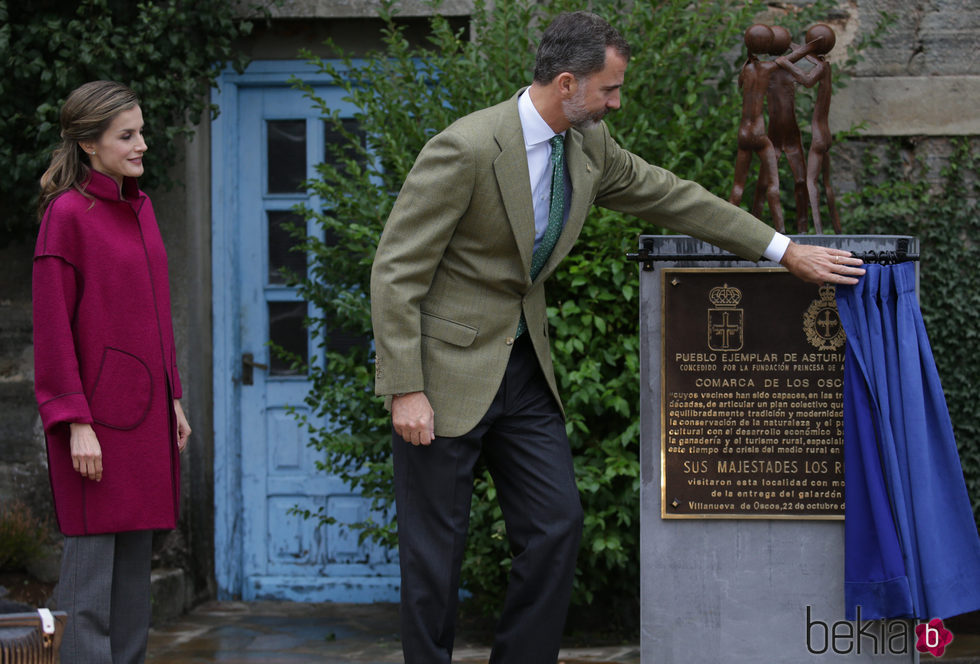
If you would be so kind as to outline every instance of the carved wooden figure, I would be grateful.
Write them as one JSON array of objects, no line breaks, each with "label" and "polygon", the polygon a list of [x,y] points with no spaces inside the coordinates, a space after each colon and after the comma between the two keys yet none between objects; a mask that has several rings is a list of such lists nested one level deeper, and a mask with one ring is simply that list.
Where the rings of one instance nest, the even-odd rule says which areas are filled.
[{"label": "carved wooden figure", "polygon": [[829,111],[832,91],[831,68],[823,57],[834,47],[836,37],[831,27],[825,24],[815,24],[806,33],[806,45],[792,54],[805,53],[814,66],[806,73],[793,63],[792,56],[776,58],[777,65],[788,71],[800,83],[809,88],[817,85],[817,92],[811,123],[811,141],[807,161],[807,189],[815,232],[822,234],[817,179],[822,177],[828,207],[835,232],[841,233],[841,226],[830,175],[829,149],[831,145],[832,137],[829,127]]},{"label": "carved wooden figure", "polygon": [[757,154],[761,161],[757,187],[764,187],[766,200],[769,204],[774,226],[780,232],[784,231],[784,220],[780,201],[776,153],[771,140],[766,133],[763,111],[772,70],[780,68],[776,63],[758,60],[757,54],[769,52],[774,38],[772,30],[766,25],[756,24],[749,27],[744,34],[744,41],[748,50],[748,56],[737,81],[743,97],[742,112],[737,138],[738,149],[735,166],[735,178],[729,201],[737,206],[741,202],[747,175],[753,154]]},{"label": "carved wooden figure", "polygon": [[[776,154],[777,162],[780,154],[785,154],[794,180],[794,193],[796,210],[797,232],[806,233],[808,224],[808,194],[806,180],[807,170],[801,135],[796,113],[796,81],[791,73],[780,66],[770,73],[767,100],[768,122],[768,135]],[[767,53],[775,57],[785,54],[792,44],[790,31],[781,26],[770,26],[774,38]],[[752,210],[753,215],[761,218],[763,197],[767,187],[761,182],[757,185]]]}]

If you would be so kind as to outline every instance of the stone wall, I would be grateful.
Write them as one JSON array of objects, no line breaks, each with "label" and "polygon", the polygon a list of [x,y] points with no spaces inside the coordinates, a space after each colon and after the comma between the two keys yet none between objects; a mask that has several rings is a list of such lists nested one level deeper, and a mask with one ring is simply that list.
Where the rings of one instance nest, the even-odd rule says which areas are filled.
[{"label": "stone wall", "polygon": [[980,5],[974,0],[852,0],[841,5],[840,18],[832,21],[840,39],[835,55],[841,58],[842,49],[859,35],[868,33],[886,12],[894,19],[881,39],[881,47],[867,51],[844,88],[834,91],[830,121],[834,132],[857,127],[857,137],[835,146],[832,155],[835,186],[840,193],[854,189],[853,176],[865,150],[881,151],[885,141],[897,137],[902,139],[903,162],[910,167],[917,162],[923,162],[928,179],[935,181],[951,153],[950,138],[980,135],[980,117],[975,106],[980,97],[980,71],[975,70],[980,58]]},{"label": "stone wall", "polygon": [[48,483],[46,455],[33,389],[33,359],[31,311],[31,255],[33,251],[33,243],[24,242],[0,250],[0,505],[16,499],[28,505],[37,516],[52,514],[52,505]]}]

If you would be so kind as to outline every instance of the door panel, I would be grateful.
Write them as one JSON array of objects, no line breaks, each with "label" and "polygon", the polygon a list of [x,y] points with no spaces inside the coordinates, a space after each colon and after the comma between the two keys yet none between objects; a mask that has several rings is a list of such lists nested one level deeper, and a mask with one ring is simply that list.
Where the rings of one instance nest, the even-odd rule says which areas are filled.
[{"label": "door panel", "polygon": [[[396,601],[398,584],[397,562],[393,553],[366,542],[363,546],[344,524],[368,518],[369,504],[338,479],[316,469],[319,452],[308,446],[308,435],[291,410],[308,415],[303,400],[310,386],[305,373],[272,351],[270,340],[306,362],[319,363],[318,350],[303,322],[307,315],[319,315],[283,278],[280,267],[305,274],[306,256],[289,250],[293,241],[286,226],[303,221],[291,210],[298,202],[317,207],[323,203],[308,196],[301,184],[324,157],[325,128],[309,100],[299,91],[263,80],[264,85],[239,85],[234,96],[235,130],[224,125],[213,140],[224,141],[225,168],[234,167],[234,178],[225,173],[223,186],[235,188],[214,197],[228,204],[218,205],[214,223],[229,225],[215,235],[234,246],[214,246],[216,260],[232,268],[234,279],[216,276],[216,310],[232,313],[232,321],[215,321],[215,334],[229,334],[236,342],[225,345],[231,355],[216,363],[216,400],[227,404],[225,420],[237,435],[216,436],[216,459],[223,450],[233,455],[233,464],[220,488],[216,472],[217,514],[235,519],[234,524],[216,524],[216,555],[220,594],[248,599],[285,599],[305,601]],[[325,526],[292,513],[294,508],[316,512],[321,508],[338,523]],[[316,93],[342,112],[348,111],[336,88],[320,87]],[[219,387],[218,364],[241,367],[232,380]],[[241,497],[233,496],[237,479]],[[321,232],[311,224],[307,232]]]}]

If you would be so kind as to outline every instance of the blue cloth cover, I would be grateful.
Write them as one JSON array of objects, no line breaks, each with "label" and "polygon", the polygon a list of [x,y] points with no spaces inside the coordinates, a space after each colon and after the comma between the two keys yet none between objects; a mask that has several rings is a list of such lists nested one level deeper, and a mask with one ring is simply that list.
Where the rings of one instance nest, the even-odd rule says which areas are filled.
[{"label": "blue cloth cover", "polygon": [[844,375],[844,429],[846,501],[845,544],[845,592],[846,618],[854,620],[857,606],[861,606],[862,619],[908,617],[921,619],[944,618],[980,608],[980,538],[974,521],[946,403],[917,300],[915,264],[907,263],[892,266],[866,265],[867,273],[856,286],[837,286],[838,311],[847,336]]}]

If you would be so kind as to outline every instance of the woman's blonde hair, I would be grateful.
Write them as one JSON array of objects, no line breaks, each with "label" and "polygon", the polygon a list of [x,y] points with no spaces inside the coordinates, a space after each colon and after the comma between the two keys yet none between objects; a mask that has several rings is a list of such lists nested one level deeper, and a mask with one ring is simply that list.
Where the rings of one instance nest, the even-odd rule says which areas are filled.
[{"label": "woman's blonde hair", "polygon": [[88,179],[91,167],[88,155],[83,150],[78,143],[88,141],[98,141],[117,115],[138,105],[139,99],[134,91],[120,83],[109,81],[92,81],[77,88],[69,95],[62,108],[60,118],[62,142],[53,152],[50,164],[40,180],[41,188],[38,211],[39,219],[51,201],[66,190],[73,188],[84,194],[82,186]]}]

